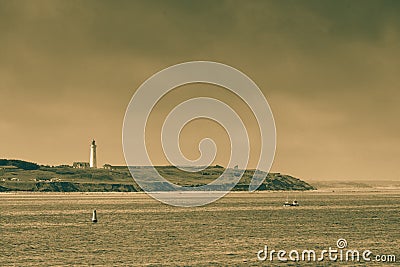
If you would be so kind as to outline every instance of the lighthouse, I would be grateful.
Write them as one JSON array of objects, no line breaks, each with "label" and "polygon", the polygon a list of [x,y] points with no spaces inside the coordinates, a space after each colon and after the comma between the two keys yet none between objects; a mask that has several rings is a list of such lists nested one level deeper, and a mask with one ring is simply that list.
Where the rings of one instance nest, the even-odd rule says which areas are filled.
[{"label": "lighthouse", "polygon": [[97,164],[96,147],[95,140],[92,140],[90,154],[90,167],[93,168],[97,168]]}]

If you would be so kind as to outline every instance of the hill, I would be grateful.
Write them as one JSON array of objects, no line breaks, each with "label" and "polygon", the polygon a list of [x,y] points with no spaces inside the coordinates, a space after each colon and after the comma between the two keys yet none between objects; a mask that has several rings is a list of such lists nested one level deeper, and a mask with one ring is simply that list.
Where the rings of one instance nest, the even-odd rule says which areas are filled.
[{"label": "hill", "polygon": [[0,166],[3,167],[8,167],[8,168],[12,167],[19,168],[25,170],[35,170],[40,168],[40,166],[38,164],[20,160],[14,160],[0,159]]},{"label": "hill", "polygon": [[[42,166],[36,169],[24,169],[13,165],[9,166],[0,166],[0,192],[9,191],[38,191],[61,192],[128,192],[143,191],[132,178],[127,167],[121,167],[110,169],[79,169],[68,166],[60,166],[56,167]],[[184,186],[197,186],[206,184],[216,179],[225,169],[219,166],[210,167],[201,172],[193,173],[184,172],[172,166],[158,166],[157,169],[162,176],[173,183]],[[266,179],[258,190],[312,190],[316,188],[297,178],[291,176],[278,173],[269,173]],[[246,170],[239,183],[235,186],[234,190],[247,190],[254,170]],[[159,190],[166,187],[162,185],[153,183],[149,181],[148,188],[152,190]],[[148,171],[148,167],[137,167],[145,176]]]}]

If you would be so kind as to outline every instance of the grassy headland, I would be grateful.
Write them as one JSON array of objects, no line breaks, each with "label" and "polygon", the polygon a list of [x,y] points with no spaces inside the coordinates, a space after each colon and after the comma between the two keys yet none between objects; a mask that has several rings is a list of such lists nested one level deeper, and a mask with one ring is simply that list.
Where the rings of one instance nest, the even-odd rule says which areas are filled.
[{"label": "grassy headland", "polygon": [[[69,166],[39,166],[32,168],[33,165],[21,165],[21,160],[18,167],[10,160],[7,166],[0,166],[0,191],[37,191],[60,192],[129,192],[142,191],[132,178],[127,167],[114,167],[110,169],[80,169]],[[160,166],[155,168],[166,179],[176,184],[184,186],[195,186],[204,185],[214,180],[220,176],[225,169],[220,166],[215,166],[209,167],[204,171],[192,173],[184,172],[172,166]],[[278,173],[269,173],[265,180],[258,190],[313,190],[315,188],[307,183],[291,176]],[[235,186],[234,190],[247,190],[253,174],[255,170],[246,170],[239,183]],[[139,167],[140,171],[145,176],[149,169],[145,167]],[[24,166],[29,166],[29,168],[24,168]]]}]

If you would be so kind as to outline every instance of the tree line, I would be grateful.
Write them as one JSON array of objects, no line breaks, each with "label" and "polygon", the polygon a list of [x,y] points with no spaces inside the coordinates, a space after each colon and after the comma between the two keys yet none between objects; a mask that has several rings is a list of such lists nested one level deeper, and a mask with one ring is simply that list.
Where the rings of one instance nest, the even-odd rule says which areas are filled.
[{"label": "tree line", "polygon": [[40,167],[38,164],[30,162],[19,160],[14,160],[0,159],[0,166],[12,166],[25,170],[36,170],[40,168]]}]

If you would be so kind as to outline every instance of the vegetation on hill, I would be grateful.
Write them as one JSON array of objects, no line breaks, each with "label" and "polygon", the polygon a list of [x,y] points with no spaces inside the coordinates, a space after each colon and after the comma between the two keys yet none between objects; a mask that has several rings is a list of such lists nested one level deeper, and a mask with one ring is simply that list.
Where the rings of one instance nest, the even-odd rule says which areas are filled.
[{"label": "vegetation on hill", "polygon": [[[67,192],[108,192],[115,191],[126,192],[143,191],[132,178],[130,173],[127,167],[120,167],[112,169],[79,169],[66,166],[51,167],[47,166],[42,166],[34,170],[33,165],[25,164],[21,165],[18,161],[14,161],[12,166],[16,166],[15,162],[18,162],[18,168],[4,168],[0,169],[0,191],[44,191]],[[220,166],[215,166],[209,167],[203,171],[191,173],[182,171],[172,166],[161,166],[156,168],[159,173],[167,180],[178,185],[190,187],[204,185],[209,183],[216,179],[226,170]],[[307,183],[291,176],[277,173],[269,173],[265,180],[258,190],[313,190],[315,188]],[[164,190],[170,187],[166,184],[156,183],[152,181],[149,167],[136,167],[135,170],[140,172],[143,177],[148,177],[149,181],[146,185],[146,189],[153,190]],[[239,183],[235,186],[234,190],[247,190],[253,174],[255,170],[246,170]]]},{"label": "vegetation on hill", "polygon": [[10,166],[11,166],[25,170],[35,170],[39,169],[40,166],[38,164],[20,160],[14,160],[0,159],[0,166],[5,166],[3,167]]}]

